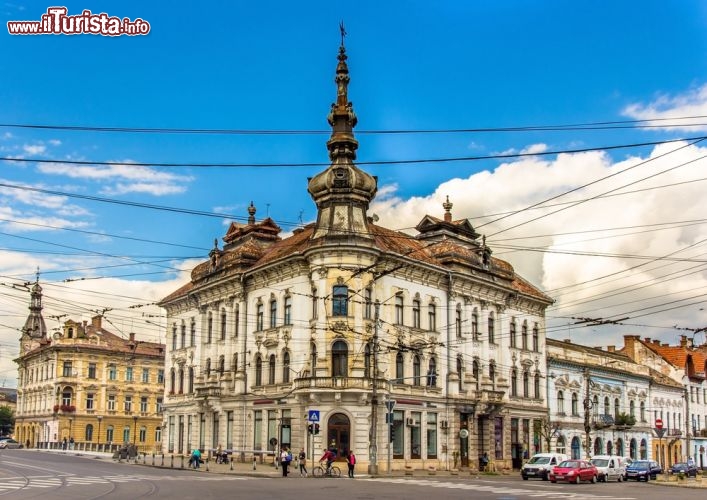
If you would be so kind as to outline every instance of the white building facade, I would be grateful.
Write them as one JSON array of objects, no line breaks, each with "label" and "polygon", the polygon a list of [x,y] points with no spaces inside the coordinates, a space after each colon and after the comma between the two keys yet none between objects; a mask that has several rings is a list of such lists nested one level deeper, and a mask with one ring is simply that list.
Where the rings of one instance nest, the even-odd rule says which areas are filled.
[{"label": "white building facade", "polygon": [[[247,224],[232,224],[223,240],[223,248],[214,247],[208,260],[193,269],[191,282],[160,301],[168,316],[164,452],[186,453],[193,448],[211,449],[221,445],[246,461],[284,446],[306,449],[318,459],[324,447],[334,449],[341,458],[351,448],[362,465],[374,473],[387,467],[477,467],[479,455],[487,452],[499,469],[519,466],[524,452],[540,450],[532,435],[533,423],[546,417],[545,308],[553,301],[515,273],[511,265],[493,257],[485,242],[466,219],[453,221],[449,199],[443,206],[443,217],[423,216],[414,237],[376,225],[366,210],[377,189],[377,179],[353,165],[358,145],[353,132],[357,119],[348,97],[349,72],[342,43],[336,73],[337,97],[328,118],[333,134],[327,143],[331,166],[308,181],[308,189],[319,210],[317,220],[282,240],[279,227],[269,218],[257,222],[252,203]],[[392,409],[392,424],[386,423],[388,407]],[[308,434],[310,422],[321,432]]]}]

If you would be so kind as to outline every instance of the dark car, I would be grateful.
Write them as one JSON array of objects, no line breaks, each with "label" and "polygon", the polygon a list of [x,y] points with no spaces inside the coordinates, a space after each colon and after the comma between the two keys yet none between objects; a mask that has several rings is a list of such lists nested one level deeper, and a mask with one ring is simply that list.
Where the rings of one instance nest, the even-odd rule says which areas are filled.
[{"label": "dark car", "polygon": [[655,480],[658,474],[662,473],[662,468],[656,461],[642,460],[631,462],[631,464],[626,468],[626,479],[629,480],[633,479],[638,481],[643,480],[648,481],[651,479]]},{"label": "dark car", "polygon": [[697,468],[695,464],[681,463],[677,463],[672,466],[670,470],[671,474],[678,474],[682,473],[689,477],[696,477],[697,473]]},{"label": "dark car", "polygon": [[22,444],[13,439],[5,439],[0,441],[0,449],[3,449],[8,448],[6,449],[15,448],[23,448]]},{"label": "dark car", "polygon": [[597,483],[598,474],[598,470],[592,463],[582,460],[565,460],[553,468],[549,476],[550,482],[555,483],[559,481],[564,481],[578,484],[582,481],[589,481],[593,483]]}]

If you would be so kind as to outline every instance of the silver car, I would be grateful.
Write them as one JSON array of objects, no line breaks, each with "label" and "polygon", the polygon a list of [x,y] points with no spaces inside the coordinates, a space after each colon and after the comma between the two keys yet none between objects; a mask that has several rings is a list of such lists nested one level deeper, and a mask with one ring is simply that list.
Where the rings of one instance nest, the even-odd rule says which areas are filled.
[{"label": "silver car", "polygon": [[0,440],[0,449],[12,449],[23,448],[23,445],[17,441],[13,439],[3,439],[5,440]]}]

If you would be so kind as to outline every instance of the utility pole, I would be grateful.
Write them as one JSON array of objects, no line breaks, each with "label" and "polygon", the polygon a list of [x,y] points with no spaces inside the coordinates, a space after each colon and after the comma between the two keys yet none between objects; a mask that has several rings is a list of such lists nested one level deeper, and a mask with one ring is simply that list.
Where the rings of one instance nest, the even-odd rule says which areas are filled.
[{"label": "utility pole", "polygon": [[585,410],[584,417],[585,440],[586,458],[589,459],[591,447],[590,440],[590,433],[591,429],[590,420],[590,414],[592,406],[590,395],[590,385],[591,385],[589,373],[589,367],[584,367],[584,375],[586,387],[585,389],[584,410]]},{"label": "utility pole", "polygon": [[374,476],[378,474],[377,453],[377,406],[378,408],[377,391],[378,353],[378,334],[380,307],[380,301],[376,300],[374,306],[374,321],[373,348],[373,384],[371,406],[371,426],[369,439],[370,443],[369,448],[369,459],[368,474]]}]

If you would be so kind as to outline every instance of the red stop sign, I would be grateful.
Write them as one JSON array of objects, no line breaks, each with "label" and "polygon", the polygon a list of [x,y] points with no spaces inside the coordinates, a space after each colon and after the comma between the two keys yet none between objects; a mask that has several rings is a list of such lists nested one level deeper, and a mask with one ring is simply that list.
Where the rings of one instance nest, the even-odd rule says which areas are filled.
[{"label": "red stop sign", "polygon": [[655,428],[658,429],[662,429],[663,427],[663,423],[662,419],[656,419],[655,422]]}]

